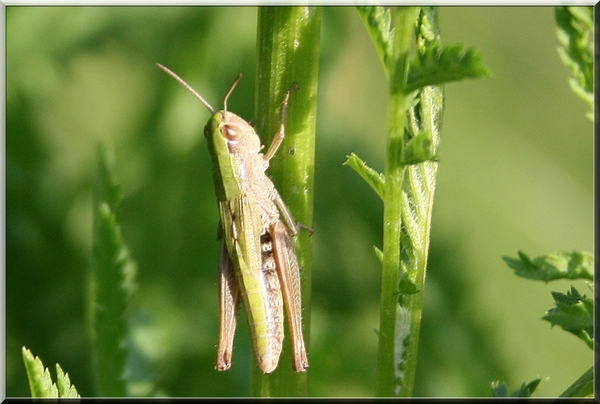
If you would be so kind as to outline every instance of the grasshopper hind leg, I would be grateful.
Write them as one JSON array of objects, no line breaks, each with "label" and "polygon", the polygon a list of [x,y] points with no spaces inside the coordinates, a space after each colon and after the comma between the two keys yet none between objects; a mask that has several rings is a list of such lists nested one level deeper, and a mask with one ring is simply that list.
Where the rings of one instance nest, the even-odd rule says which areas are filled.
[{"label": "grasshopper hind leg", "polygon": [[240,299],[240,293],[232,262],[228,253],[225,241],[223,240],[221,246],[219,257],[219,276],[218,280],[219,288],[219,308],[220,314],[219,337],[215,369],[222,371],[228,370],[231,366],[235,330],[237,323],[237,315]]}]

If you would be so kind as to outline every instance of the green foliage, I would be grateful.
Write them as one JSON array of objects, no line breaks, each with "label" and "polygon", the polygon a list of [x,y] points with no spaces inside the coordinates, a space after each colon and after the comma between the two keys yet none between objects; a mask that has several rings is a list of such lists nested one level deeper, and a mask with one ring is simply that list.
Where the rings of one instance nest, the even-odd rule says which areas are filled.
[{"label": "green foliage", "polygon": [[424,8],[418,23],[417,52],[410,62],[405,90],[407,94],[428,86],[437,86],[447,83],[466,79],[483,78],[491,76],[491,72],[485,65],[482,57],[477,50],[473,49],[466,50],[464,44],[453,44],[442,47],[436,14],[429,8]]},{"label": "green foliage", "polygon": [[590,120],[593,120],[594,106],[594,69],[593,46],[592,36],[593,30],[593,18],[594,8],[591,6],[581,7],[569,6],[555,7],[556,33],[559,41],[562,46],[558,48],[559,55],[564,64],[571,69],[574,77],[569,80],[570,87],[578,96],[588,104],[591,110],[587,115]]},{"label": "green foliage", "polygon": [[71,384],[68,373],[64,373],[59,364],[56,364],[56,368],[57,376],[56,383],[53,382],[48,368],[45,368],[39,356],[34,357],[30,350],[23,346],[22,349],[22,355],[29,381],[31,393],[31,397],[36,398],[79,398],[80,396],[74,385]]},{"label": "green foliage", "polygon": [[518,251],[519,258],[515,258],[506,256],[502,257],[508,266],[513,269],[516,275],[526,278],[536,280],[542,280],[547,283],[552,280],[561,279],[580,279],[593,280],[593,255],[587,252],[576,251],[570,252],[560,251],[537,257],[532,260],[523,252]]},{"label": "green foliage", "polygon": [[121,191],[114,178],[114,154],[102,143],[98,149],[98,175],[94,195],[93,253],[92,258],[90,297],[91,310],[90,315],[92,334],[92,343],[98,392],[99,396],[122,397],[127,395],[127,389],[125,370],[128,354],[128,317],[127,308],[129,299],[135,288],[135,266],[123,241],[117,213],[121,195]]},{"label": "green foliage", "polygon": [[[410,60],[408,68],[408,76],[404,85],[405,94],[431,86],[438,86],[445,83],[470,78],[482,78],[491,76],[491,72],[485,65],[479,52],[473,49],[465,50],[464,45],[458,44],[441,47],[440,38],[434,8],[424,7],[416,24],[416,36],[417,52]],[[356,8],[370,36],[388,75],[392,65],[392,45],[394,37],[394,29],[391,25],[391,11],[381,7],[369,7],[361,6]],[[437,161],[436,152],[439,140],[434,140],[431,132],[417,133],[414,129],[407,134],[406,145],[398,148],[402,154],[401,162],[405,165],[417,164],[426,161]],[[349,165],[383,198],[382,193],[383,174],[379,174],[368,166],[352,152],[344,164]],[[440,116],[432,117],[434,122],[441,117],[441,96],[436,105],[430,105],[423,108],[424,101],[417,98],[412,101],[413,109],[420,103],[423,112],[429,108]],[[427,122],[427,116],[423,116],[420,121]],[[410,117],[418,116],[411,112]]]},{"label": "green foliage", "polygon": [[543,319],[549,321],[553,326],[558,325],[565,330],[575,335],[584,341],[590,349],[593,349],[593,300],[585,295],[582,295],[572,286],[570,291],[565,294],[558,292],[551,292],[557,306],[549,310],[543,317]]},{"label": "green foliage", "polygon": [[351,167],[369,184],[382,200],[384,199],[384,181],[385,183],[384,175],[371,168],[367,166],[365,162],[361,159],[354,153],[351,153],[344,162],[343,164]]},{"label": "green foliage", "polygon": [[72,385],[69,378],[68,373],[63,372],[63,370],[57,362],[56,366],[57,376],[57,384],[59,397],[70,398],[75,398],[80,397],[74,385]]},{"label": "green foliage", "polygon": [[409,93],[426,86],[439,85],[468,78],[482,78],[491,76],[491,71],[484,65],[483,58],[477,50],[472,49],[466,50],[463,44],[454,44],[443,47],[435,46],[426,49],[424,53],[420,53],[411,62],[405,91]]},{"label": "green foliage", "polygon": [[[516,275],[529,279],[547,282],[559,279],[578,279],[593,280],[593,267],[594,259],[592,253],[579,251],[567,252],[561,251],[530,259],[525,253],[518,251],[519,258],[502,257],[508,266],[513,269]],[[594,304],[592,299],[580,294],[572,285],[571,290],[564,294],[556,291],[551,292],[555,302],[555,307],[548,310],[542,319],[550,322],[553,328],[556,324],[584,341],[589,348],[593,349],[594,342],[593,325],[593,308]],[[591,394],[591,386],[590,375],[586,372],[562,394],[566,396],[585,396]],[[501,394],[505,392],[500,385],[497,391],[494,387],[494,394]],[[523,385],[520,391],[524,391]]]},{"label": "green foliage", "polygon": [[397,7],[391,12],[380,7],[356,7],[371,39],[389,80],[388,129],[385,174],[381,174],[369,167],[353,153],[348,156],[344,164],[349,165],[373,188],[383,201],[384,207],[383,251],[375,250],[383,265],[380,317],[377,394],[381,396],[410,396],[413,388],[422,305],[422,295],[429,244],[431,216],[443,106],[442,84],[467,78],[485,77],[490,74],[476,51],[465,52],[463,46],[441,47],[436,7],[413,8],[409,7]]},{"label": "green foliage", "polygon": [[[571,68],[575,78],[570,80],[572,90],[591,105],[592,112],[588,113],[588,118],[593,119],[593,63],[590,36],[593,25],[593,7],[555,7],[555,17],[557,28],[557,35],[562,46],[558,50],[563,63]],[[503,256],[503,260],[519,276],[529,279],[547,282],[558,279],[578,279],[593,280],[593,270],[594,258],[591,253],[578,251],[569,252],[561,251],[538,257],[532,260],[524,252],[518,251],[519,259]],[[572,286],[566,294],[552,291],[555,305],[541,318],[551,323],[552,327],[556,325],[577,336],[593,350],[593,300],[581,294]],[[590,368],[562,393],[560,397],[574,397],[589,396],[593,394],[593,368]],[[539,382],[539,378],[529,384],[525,384],[512,396],[522,396],[529,397]],[[507,385],[496,383],[493,387],[493,395],[497,397],[507,397]]]},{"label": "green foliage", "polygon": [[[406,146],[402,162],[407,165],[417,164],[426,161],[437,161],[433,151],[433,146],[430,135],[426,133],[419,133],[409,140]],[[347,156],[343,164],[351,167],[369,184],[382,200],[384,200],[384,191],[385,177],[383,173],[380,173],[370,167],[359,157],[354,152]]]},{"label": "green foliage", "polygon": [[[593,64],[591,34],[593,26],[593,7],[555,7],[555,14],[558,39],[562,46],[557,49],[564,64],[571,68],[574,78],[570,79],[571,89],[591,106],[592,111],[588,113],[588,118],[593,119],[594,100],[593,95]],[[530,259],[524,252],[518,251],[519,258],[503,256],[503,260],[519,276],[534,280],[550,281],[560,279],[578,279],[593,280],[594,255],[584,251],[560,251]],[[594,346],[593,319],[593,300],[581,294],[572,286],[566,294],[559,292],[551,292],[555,302],[555,307],[548,310],[542,319],[550,322],[553,328],[556,324],[584,341],[591,350]],[[584,374],[564,392],[562,396],[586,396],[592,393],[592,382],[593,376],[589,371]]]},{"label": "green foliage", "polygon": [[492,383],[492,397],[531,397],[531,395],[537,388],[541,380],[538,378],[528,383],[523,383],[520,388],[511,393],[508,392],[508,387],[506,383],[497,381],[497,382]]},{"label": "green foliage", "polygon": [[394,34],[394,30],[391,26],[391,15],[390,10],[380,7],[357,6],[356,9],[363,22],[368,34],[370,35],[372,42],[384,67],[388,79],[391,68],[392,60],[392,47]]},{"label": "green foliage", "polygon": [[[463,44],[455,44],[442,47],[439,42],[439,33],[436,26],[431,20],[433,14],[426,9],[421,15],[417,28],[420,36],[418,43],[419,52],[411,61],[405,90],[407,94],[411,92],[427,86],[439,85],[468,78],[481,78],[490,76],[491,72],[485,65],[479,52],[473,49],[466,50]],[[394,30],[391,26],[391,17],[390,10],[382,7],[372,7],[360,6],[356,8],[370,36],[388,77],[393,64],[392,45],[394,37]]]}]

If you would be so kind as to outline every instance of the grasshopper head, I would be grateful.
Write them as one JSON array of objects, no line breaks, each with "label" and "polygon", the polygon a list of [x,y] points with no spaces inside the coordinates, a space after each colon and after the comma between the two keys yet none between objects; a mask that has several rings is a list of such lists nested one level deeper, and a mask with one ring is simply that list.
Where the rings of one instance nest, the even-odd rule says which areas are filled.
[{"label": "grasshopper head", "polygon": [[220,153],[237,154],[258,154],[261,148],[260,139],[256,134],[252,126],[242,118],[235,114],[227,111],[217,111],[210,119],[205,126],[204,133],[210,148],[215,151],[217,156]]},{"label": "grasshopper head", "polygon": [[226,111],[220,111],[221,124],[219,126],[219,131],[220,133],[227,143],[229,152],[233,154],[258,154],[261,148],[260,141],[253,128],[250,124],[236,114]]},{"label": "grasshopper head", "polygon": [[229,152],[233,154],[256,154],[261,150],[260,141],[254,130],[250,124],[236,114],[227,111],[227,101],[242,76],[240,73],[233,82],[225,96],[223,102],[224,106],[223,110],[213,115],[214,119],[217,115],[219,124],[218,131],[227,143]]}]

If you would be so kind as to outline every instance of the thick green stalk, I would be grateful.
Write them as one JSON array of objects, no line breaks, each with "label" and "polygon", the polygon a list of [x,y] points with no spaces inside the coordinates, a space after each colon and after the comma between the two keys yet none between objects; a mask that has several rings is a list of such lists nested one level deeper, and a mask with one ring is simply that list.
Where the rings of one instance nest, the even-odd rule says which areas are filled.
[{"label": "thick green stalk", "polygon": [[411,7],[399,7],[394,10],[395,29],[390,80],[390,91],[388,103],[388,133],[386,149],[384,200],[383,261],[377,378],[377,396],[394,396],[403,390],[399,384],[403,378],[398,372],[396,360],[402,353],[396,350],[402,346],[405,336],[398,327],[406,328],[406,321],[410,322],[409,313],[398,304],[398,290],[400,278],[400,247],[402,216],[402,198],[405,167],[402,161],[406,113],[409,106],[409,100],[404,90],[406,81],[409,53],[413,42],[414,24],[420,9]]},{"label": "thick green stalk", "polygon": [[[299,88],[291,94],[285,122],[285,139],[271,162],[268,172],[297,222],[308,227],[312,227],[313,211],[314,148],[315,136],[319,45],[321,18],[321,9],[314,7],[260,7],[258,14],[258,68],[256,92],[256,127],[264,145],[268,147],[279,126],[281,105],[284,93],[298,83]],[[278,368],[271,374],[263,375],[257,369],[253,369],[252,393],[256,396],[270,397],[277,396],[306,396],[308,392],[307,373],[294,373],[292,364],[289,328],[286,328],[283,352]],[[311,240],[309,231],[301,230],[297,242],[302,283],[303,327],[307,350],[309,345],[309,337],[311,265]]]}]

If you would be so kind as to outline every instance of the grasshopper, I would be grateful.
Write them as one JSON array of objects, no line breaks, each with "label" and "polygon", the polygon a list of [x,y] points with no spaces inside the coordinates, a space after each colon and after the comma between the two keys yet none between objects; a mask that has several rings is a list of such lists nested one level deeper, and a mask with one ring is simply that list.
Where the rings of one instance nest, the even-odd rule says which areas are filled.
[{"label": "grasshopper", "polygon": [[239,116],[227,110],[227,100],[241,77],[237,76],[224,98],[222,111],[216,111],[182,79],[166,67],[156,64],[189,90],[212,114],[204,129],[213,166],[213,178],[220,216],[218,237],[221,241],[218,265],[219,271],[219,309],[220,317],[219,336],[215,368],[221,372],[231,368],[233,344],[240,298],[243,300],[251,332],[253,349],[258,368],[264,373],[270,373],[276,369],[282,348],[284,334],[283,307],[285,303],[293,350],[295,372],[305,372],[308,364],[302,329],[300,270],[292,237],[297,236],[299,227],[271,181],[265,173],[270,161],[283,141],[285,134],[284,121],[291,89],[285,93],[281,108],[279,129],[265,154],[260,153],[262,147],[259,138],[252,126]]}]

